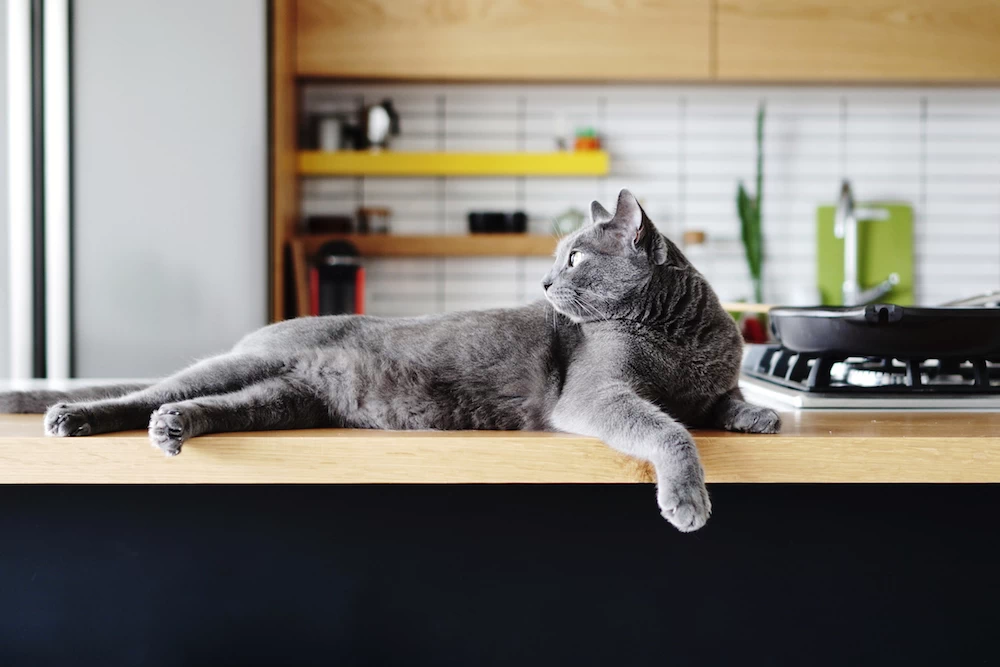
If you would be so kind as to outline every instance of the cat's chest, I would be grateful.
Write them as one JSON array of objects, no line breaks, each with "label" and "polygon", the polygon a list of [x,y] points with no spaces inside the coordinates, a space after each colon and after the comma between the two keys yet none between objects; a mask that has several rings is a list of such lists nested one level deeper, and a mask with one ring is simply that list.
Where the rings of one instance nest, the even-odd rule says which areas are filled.
[{"label": "cat's chest", "polygon": [[647,336],[625,342],[621,347],[625,355],[618,361],[625,380],[639,392],[671,412],[688,413],[718,394],[720,379],[715,377],[711,360],[704,357],[705,351],[685,342],[675,342],[664,336]]},{"label": "cat's chest", "polygon": [[665,345],[655,348],[647,348],[631,355],[627,365],[630,377],[634,382],[665,395],[674,395],[679,387],[686,387],[692,383],[692,363],[690,351],[680,346]]}]

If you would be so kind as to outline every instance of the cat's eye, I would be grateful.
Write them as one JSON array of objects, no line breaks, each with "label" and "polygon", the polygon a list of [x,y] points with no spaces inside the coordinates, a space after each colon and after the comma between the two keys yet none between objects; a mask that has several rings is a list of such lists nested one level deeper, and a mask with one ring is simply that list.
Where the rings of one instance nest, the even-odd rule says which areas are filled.
[{"label": "cat's eye", "polygon": [[574,267],[582,258],[582,254],[578,251],[574,251],[569,254],[568,261],[568,267]]}]

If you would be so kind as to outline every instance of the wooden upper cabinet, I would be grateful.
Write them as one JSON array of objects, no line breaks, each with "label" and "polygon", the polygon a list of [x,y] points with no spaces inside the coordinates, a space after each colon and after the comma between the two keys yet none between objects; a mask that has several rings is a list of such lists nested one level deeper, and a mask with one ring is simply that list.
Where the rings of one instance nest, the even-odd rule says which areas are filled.
[{"label": "wooden upper cabinet", "polygon": [[718,79],[732,81],[762,81],[843,82],[853,81],[920,82],[979,82],[1000,80],[1000,0],[717,0]]},{"label": "wooden upper cabinet", "polygon": [[702,80],[711,77],[711,0],[297,0],[297,71],[299,76],[443,80]]}]

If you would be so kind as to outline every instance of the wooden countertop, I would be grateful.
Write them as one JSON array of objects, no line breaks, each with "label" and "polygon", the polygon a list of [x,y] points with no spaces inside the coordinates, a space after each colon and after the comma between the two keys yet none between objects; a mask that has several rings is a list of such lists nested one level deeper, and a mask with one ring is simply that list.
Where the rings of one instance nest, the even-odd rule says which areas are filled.
[{"label": "wooden countertop", "polygon": [[[190,440],[179,457],[168,459],[149,445],[145,433],[137,431],[82,438],[55,438],[43,436],[40,415],[0,415],[0,483],[628,483],[652,481],[647,465],[616,453],[596,439],[563,434],[516,432],[399,432],[352,430],[313,430],[220,434]],[[706,430],[695,433],[709,483],[763,482],[825,483],[844,482],[1000,482],[1000,413],[944,413],[807,411],[783,413],[784,430],[778,435],[746,435]]]}]

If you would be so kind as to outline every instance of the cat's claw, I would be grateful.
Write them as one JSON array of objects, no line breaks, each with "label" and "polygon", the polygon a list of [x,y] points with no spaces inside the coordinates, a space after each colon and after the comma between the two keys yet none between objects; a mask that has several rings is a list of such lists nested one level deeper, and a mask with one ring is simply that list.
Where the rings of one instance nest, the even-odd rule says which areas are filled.
[{"label": "cat's claw", "polygon": [[84,436],[92,434],[93,429],[90,416],[86,410],[70,404],[60,403],[49,408],[44,417],[44,426],[46,435],[62,437]]},{"label": "cat's claw", "polygon": [[160,450],[168,457],[177,456],[181,451],[184,442],[189,436],[189,429],[187,420],[182,412],[174,406],[164,405],[152,414],[148,429],[151,445]]},{"label": "cat's claw", "polygon": [[660,507],[662,516],[682,532],[691,532],[699,529],[705,525],[711,513],[711,504],[707,490],[704,484],[699,481],[680,484],[660,484],[658,491],[658,503]]}]

